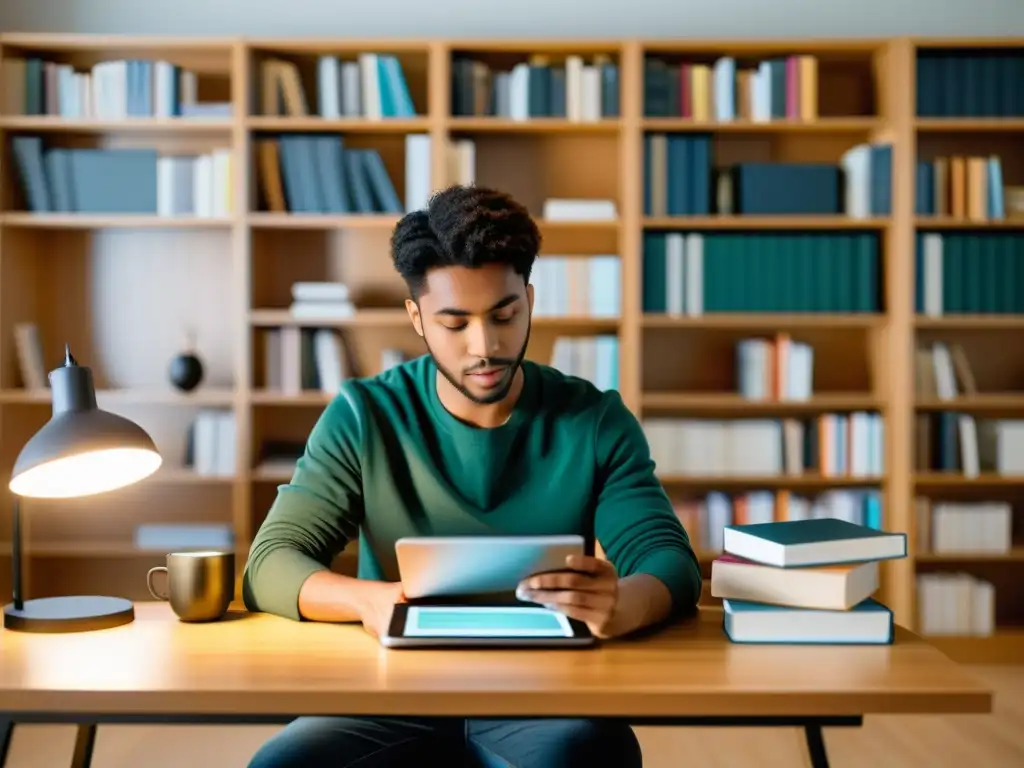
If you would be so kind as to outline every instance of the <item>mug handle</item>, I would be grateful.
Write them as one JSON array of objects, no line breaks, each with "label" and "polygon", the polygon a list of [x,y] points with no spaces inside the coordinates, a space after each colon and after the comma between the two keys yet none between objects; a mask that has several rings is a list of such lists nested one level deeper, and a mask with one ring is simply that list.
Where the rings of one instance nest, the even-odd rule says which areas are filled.
[{"label": "mug handle", "polygon": [[163,601],[170,600],[168,595],[161,594],[154,589],[153,582],[153,575],[162,571],[166,576],[168,569],[164,566],[150,568],[147,574],[147,586],[150,593],[155,599]]}]

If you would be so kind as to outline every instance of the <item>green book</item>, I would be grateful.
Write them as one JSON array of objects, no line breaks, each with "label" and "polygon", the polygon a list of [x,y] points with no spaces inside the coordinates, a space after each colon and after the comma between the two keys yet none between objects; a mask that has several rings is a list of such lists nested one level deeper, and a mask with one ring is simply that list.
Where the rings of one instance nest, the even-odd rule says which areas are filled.
[{"label": "green book", "polygon": [[907,556],[907,534],[883,531],[852,523],[836,518],[818,518],[803,520],[728,526],[724,530],[724,552],[757,562],[778,567],[795,567],[820,566],[902,558]]},{"label": "green book", "polygon": [[868,598],[846,611],[795,608],[724,599],[723,629],[727,637],[734,643],[772,644],[845,645],[889,645],[894,639],[894,618],[890,609],[872,598]]}]

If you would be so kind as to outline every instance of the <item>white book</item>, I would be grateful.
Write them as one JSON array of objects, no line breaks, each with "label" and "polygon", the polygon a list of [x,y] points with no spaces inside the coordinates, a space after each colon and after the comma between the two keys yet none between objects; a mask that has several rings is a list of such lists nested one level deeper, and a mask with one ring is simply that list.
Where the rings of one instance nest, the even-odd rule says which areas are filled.
[{"label": "white book", "polygon": [[348,286],[342,282],[322,281],[300,281],[292,284],[291,289],[292,298],[296,302],[348,302],[350,296]]},{"label": "white book", "polygon": [[317,301],[294,301],[289,308],[290,313],[293,317],[305,319],[341,319],[355,316],[355,307],[349,302]]},{"label": "white book", "polygon": [[674,232],[668,234],[666,239],[667,273],[667,314],[675,316],[681,316],[685,309],[685,289],[686,284],[685,277],[685,237],[683,233]]},{"label": "white book", "polygon": [[378,60],[378,56],[373,53],[365,53],[358,56],[360,71],[360,84],[362,95],[362,116],[368,119],[380,119],[382,114]]},{"label": "white book", "polygon": [[339,60],[335,56],[324,55],[318,59],[318,81],[317,85],[319,113],[321,117],[332,119],[341,117],[342,112],[340,102],[341,84]]},{"label": "white book", "polygon": [[421,210],[426,208],[433,189],[431,177],[431,137],[427,134],[411,134],[406,137],[405,192],[405,202],[406,212]]}]

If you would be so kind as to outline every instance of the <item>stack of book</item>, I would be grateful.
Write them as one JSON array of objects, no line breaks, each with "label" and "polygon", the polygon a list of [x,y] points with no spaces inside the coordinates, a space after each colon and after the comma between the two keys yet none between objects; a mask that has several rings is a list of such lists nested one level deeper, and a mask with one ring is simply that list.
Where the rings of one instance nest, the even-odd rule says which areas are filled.
[{"label": "stack of book", "polygon": [[892,644],[894,631],[892,611],[872,597],[879,587],[879,561],[907,557],[907,534],[881,531],[831,517],[787,522],[726,526],[724,533],[724,555],[713,561],[711,595],[723,599],[725,633],[733,643],[833,644]]}]

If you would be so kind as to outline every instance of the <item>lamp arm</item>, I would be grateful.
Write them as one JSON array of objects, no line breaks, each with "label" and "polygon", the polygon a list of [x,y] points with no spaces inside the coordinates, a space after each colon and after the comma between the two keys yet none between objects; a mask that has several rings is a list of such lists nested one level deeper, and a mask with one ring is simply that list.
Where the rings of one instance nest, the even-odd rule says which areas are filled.
[{"label": "lamp arm", "polygon": [[19,496],[14,496],[12,511],[13,528],[12,533],[13,603],[14,609],[19,611],[23,609],[22,576],[22,539],[20,513],[20,500]]}]

